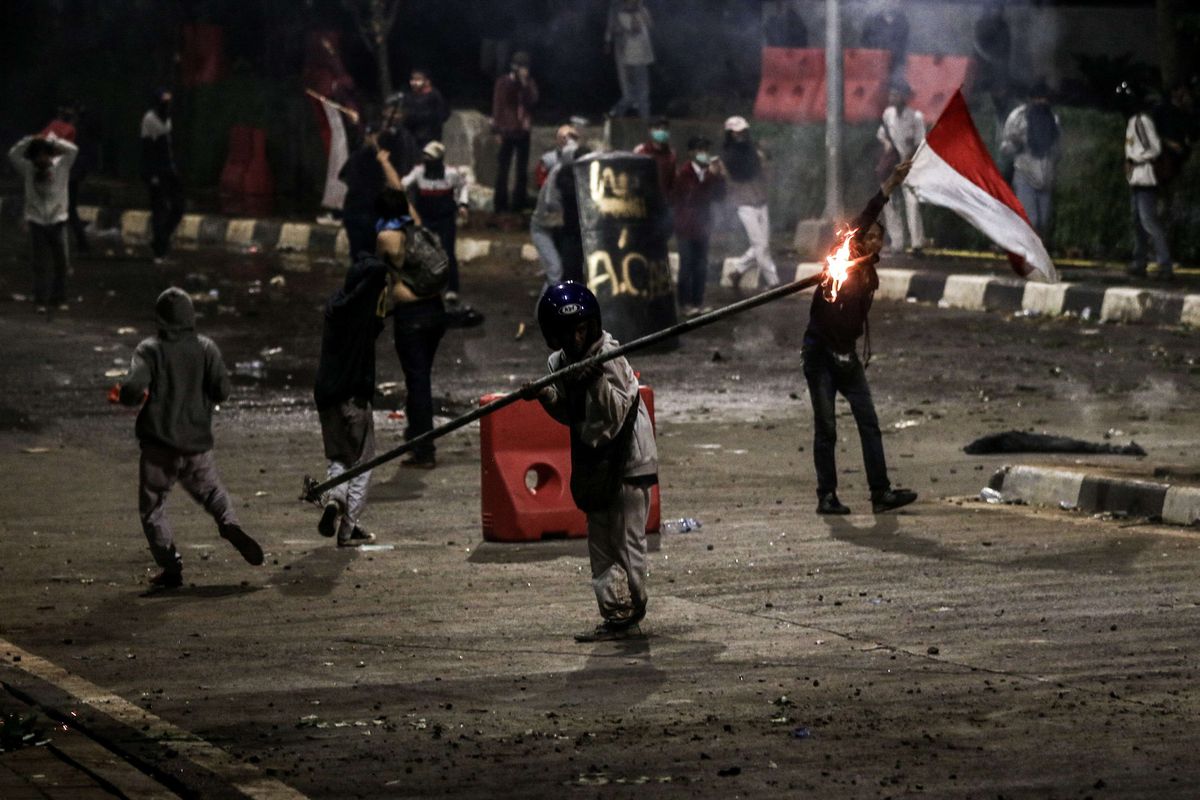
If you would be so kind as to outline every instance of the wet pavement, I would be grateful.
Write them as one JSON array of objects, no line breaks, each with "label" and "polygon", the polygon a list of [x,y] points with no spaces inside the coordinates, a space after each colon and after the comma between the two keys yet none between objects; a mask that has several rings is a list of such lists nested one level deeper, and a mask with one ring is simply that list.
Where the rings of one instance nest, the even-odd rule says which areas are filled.
[{"label": "wet pavement", "polygon": [[[1200,348],[1195,331],[943,310],[912,303],[877,303],[871,322],[875,357],[869,370],[894,480],[922,492],[922,500],[899,515],[814,517],[810,415],[798,358],[808,301],[785,300],[690,335],[680,350],[631,359],[656,392],[664,516],[700,518],[699,532],[650,537],[651,606],[643,640],[581,646],[570,639],[594,620],[583,541],[489,544],[479,536],[479,437],[472,427],[443,439],[436,471],[418,474],[384,466],[376,474],[366,521],[384,548],[348,554],[316,535],[314,510],[297,502],[302,475],[322,470],[319,431],[310,398],[324,297],[341,281],[338,263],[251,253],[180,252],[171,266],[112,256],[78,260],[72,286],[83,302],[49,319],[6,297],[26,290],[20,250],[0,242],[0,327],[6,395],[0,402],[0,467],[9,482],[0,504],[0,636],[228,755],[176,746],[149,721],[89,720],[106,746],[233,797],[249,771],[312,797],[780,797],[1190,797],[1198,780],[1195,683],[1200,537],[1190,530],[970,501],[1007,456],[965,456],[960,447],[989,432],[1032,429],[1092,440],[1136,441],[1150,453],[1139,465],[1193,465],[1200,432]],[[189,583],[171,596],[139,597],[151,567],[136,520],[136,452],[130,412],[107,405],[103,395],[152,323],[153,297],[171,283],[203,296],[199,328],[218,342],[229,365],[246,364],[217,420],[217,460],[245,524],[269,553],[264,568],[247,568],[182,494],[171,500]],[[539,277],[528,263],[486,260],[464,266],[464,298],[488,317],[483,327],[448,332],[434,369],[435,395],[445,416],[471,407],[484,392],[513,388],[544,371],[545,348],[535,328],[515,340],[519,322],[529,323]],[[839,415],[841,498],[858,513],[867,508],[860,458],[849,415]],[[0,681],[55,697],[40,678],[0,658]],[[386,330],[379,345],[380,382],[403,384]],[[404,421],[377,416],[382,444],[398,441]],[[398,387],[379,406],[403,406]],[[733,298],[713,288],[710,303]]]}]

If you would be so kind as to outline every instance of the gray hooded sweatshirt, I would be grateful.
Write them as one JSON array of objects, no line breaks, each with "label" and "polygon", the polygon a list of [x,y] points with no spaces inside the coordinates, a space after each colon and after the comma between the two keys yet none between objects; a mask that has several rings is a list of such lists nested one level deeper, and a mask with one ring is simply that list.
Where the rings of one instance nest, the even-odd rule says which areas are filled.
[{"label": "gray hooded sweatshirt", "polygon": [[161,293],[156,302],[156,316],[159,332],[139,343],[132,360],[130,373],[120,388],[120,400],[124,405],[137,406],[148,389],[149,395],[137,418],[135,431],[142,446],[153,445],[188,454],[204,453],[213,447],[212,412],[215,405],[226,400],[231,391],[230,380],[219,350],[210,339],[195,332],[195,311],[190,298],[182,289],[171,287]]}]

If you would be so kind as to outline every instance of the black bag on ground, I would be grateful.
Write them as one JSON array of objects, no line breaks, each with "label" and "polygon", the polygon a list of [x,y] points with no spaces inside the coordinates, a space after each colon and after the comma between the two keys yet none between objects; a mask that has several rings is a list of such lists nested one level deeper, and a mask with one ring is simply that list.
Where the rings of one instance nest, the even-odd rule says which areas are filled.
[{"label": "black bag on ground", "polygon": [[586,513],[605,510],[611,506],[620,489],[641,401],[638,392],[618,434],[610,441],[597,447],[588,446],[579,437],[574,427],[570,425],[571,451],[571,469],[570,486],[572,497],[577,507]]},{"label": "black bag on ground", "polygon": [[428,297],[443,292],[449,281],[449,259],[437,235],[427,228],[414,223],[405,227],[406,238],[404,263],[399,272],[399,280],[420,297]]}]

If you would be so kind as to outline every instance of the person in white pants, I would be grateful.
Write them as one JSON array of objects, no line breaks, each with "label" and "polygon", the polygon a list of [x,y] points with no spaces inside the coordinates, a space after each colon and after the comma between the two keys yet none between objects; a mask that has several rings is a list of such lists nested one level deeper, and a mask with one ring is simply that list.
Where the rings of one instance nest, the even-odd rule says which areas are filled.
[{"label": "person in white pants", "polygon": [[749,240],[749,248],[733,262],[733,271],[730,278],[735,288],[739,287],[742,279],[751,268],[758,267],[759,282],[767,289],[779,284],[778,272],[770,251],[770,231],[767,177],[765,167],[766,156],[751,139],[748,122],[741,115],[727,118],[725,125],[725,140],[722,157],[728,176],[728,193]]},{"label": "person in white pants", "polygon": [[[882,122],[877,131],[877,138],[882,144],[886,158],[895,152],[892,162],[900,163],[911,159],[925,138],[925,123],[922,113],[905,105],[911,95],[911,89],[905,82],[893,83],[889,91],[888,104],[882,115]],[[925,245],[922,219],[916,194],[907,184],[901,187],[909,238],[909,247],[918,255]],[[904,250],[904,226],[901,221],[898,203],[890,203],[884,207],[884,224],[889,240],[889,252]]]}]

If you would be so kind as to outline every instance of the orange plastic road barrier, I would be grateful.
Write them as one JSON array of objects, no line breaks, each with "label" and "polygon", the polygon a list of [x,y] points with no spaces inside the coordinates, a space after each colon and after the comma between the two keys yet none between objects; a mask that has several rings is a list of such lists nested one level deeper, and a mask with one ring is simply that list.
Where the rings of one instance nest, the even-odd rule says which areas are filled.
[{"label": "orange plastic road barrier", "polygon": [[[570,446],[568,429],[550,417],[537,401],[519,401],[480,419],[482,528],[484,540],[502,542],[537,541],[547,537],[564,536],[574,538],[587,536],[587,517],[575,506],[570,493]],[[646,532],[658,531],[661,517],[659,486],[653,486]],[[650,417],[654,421],[654,397],[652,388],[643,386],[640,391]],[[480,398],[481,407],[496,400],[503,395],[493,394]]]},{"label": "orange plastic road barrier", "polygon": [[967,83],[971,59],[966,56],[909,54],[906,63],[906,78],[913,91],[909,104],[924,115],[928,124],[937,119],[956,90]]}]

